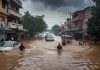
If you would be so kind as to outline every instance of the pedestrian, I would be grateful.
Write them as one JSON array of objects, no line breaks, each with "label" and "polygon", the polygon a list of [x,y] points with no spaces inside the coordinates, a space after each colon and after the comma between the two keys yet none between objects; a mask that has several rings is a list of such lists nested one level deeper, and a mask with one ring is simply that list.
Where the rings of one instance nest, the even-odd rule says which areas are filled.
[{"label": "pedestrian", "polygon": [[20,48],[19,46],[20,51],[24,51],[25,49],[25,47],[22,42]]},{"label": "pedestrian", "polygon": [[59,43],[57,47],[58,50],[62,50],[63,49],[60,43]]},{"label": "pedestrian", "polygon": [[79,41],[79,45],[84,45],[84,42],[83,41]]}]

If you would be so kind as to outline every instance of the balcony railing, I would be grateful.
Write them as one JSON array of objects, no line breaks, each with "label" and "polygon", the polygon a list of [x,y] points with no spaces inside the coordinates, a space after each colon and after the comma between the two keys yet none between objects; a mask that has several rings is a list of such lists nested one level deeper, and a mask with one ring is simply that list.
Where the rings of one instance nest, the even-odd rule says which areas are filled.
[{"label": "balcony railing", "polygon": [[19,0],[12,0],[21,7],[22,7],[22,2]]},{"label": "balcony railing", "polygon": [[21,24],[17,24],[17,28],[20,30],[23,30],[23,25]]},{"label": "balcony railing", "polygon": [[20,18],[22,18],[22,15],[19,13],[9,8],[8,11],[8,13]]},{"label": "balcony railing", "polygon": [[8,27],[13,29],[17,29],[17,27],[16,23],[12,22],[8,22]]},{"label": "balcony railing", "polygon": [[75,18],[73,18],[72,22],[80,21],[84,20],[83,17],[78,17],[78,16]]},{"label": "balcony railing", "polygon": [[80,21],[84,20],[84,13],[79,13],[77,16],[73,17],[72,22]]},{"label": "balcony railing", "polygon": [[8,22],[8,27],[12,29],[17,29],[18,27],[18,30],[23,30],[23,25],[21,24],[16,23],[12,22]]}]

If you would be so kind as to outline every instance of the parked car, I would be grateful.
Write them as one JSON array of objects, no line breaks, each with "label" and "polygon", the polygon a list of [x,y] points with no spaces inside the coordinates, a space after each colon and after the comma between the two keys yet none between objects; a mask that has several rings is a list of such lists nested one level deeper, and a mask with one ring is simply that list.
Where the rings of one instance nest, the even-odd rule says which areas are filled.
[{"label": "parked car", "polygon": [[19,48],[21,44],[15,41],[5,41],[1,43],[0,44],[0,50],[1,52],[6,51],[10,51],[16,49],[18,49]]},{"label": "parked car", "polygon": [[48,34],[45,36],[45,40],[48,41],[54,41],[54,37],[52,35]]}]

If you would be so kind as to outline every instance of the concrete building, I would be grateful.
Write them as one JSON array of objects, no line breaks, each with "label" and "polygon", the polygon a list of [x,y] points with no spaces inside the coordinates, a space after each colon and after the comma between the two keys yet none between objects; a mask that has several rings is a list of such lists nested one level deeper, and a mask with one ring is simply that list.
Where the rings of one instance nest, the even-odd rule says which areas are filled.
[{"label": "concrete building", "polygon": [[70,35],[70,22],[71,18],[67,18],[67,20],[68,21],[64,22],[63,27],[63,34]]},{"label": "concrete building", "polygon": [[87,28],[87,24],[86,24],[89,18],[91,18],[92,14],[91,15],[92,9],[91,7],[89,7],[85,8],[85,9],[74,12],[73,16],[71,17],[73,17],[72,21],[75,26],[74,31],[75,29],[74,37],[77,39],[82,39],[84,35],[86,32]]},{"label": "concrete building", "polygon": [[87,24],[89,18],[90,19],[92,16],[91,12],[92,14],[92,7],[88,7],[83,10],[85,11],[84,20],[83,28],[86,32],[87,28]]},{"label": "concrete building", "polygon": [[73,20],[71,18],[67,18],[67,20],[63,25],[63,34],[69,35],[73,36],[74,35],[75,27],[74,23],[70,22]]},{"label": "concrete building", "polygon": [[12,36],[15,40],[16,40],[20,39],[21,35],[21,31],[23,31],[23,25],[21,24],[21,20],[22,16],[19,11],[20,9],[21,7],[22,9],[22,2],[19,0],[9,0],[8,10],[8,14],[7,18],[8,20],[8,24],[7,24],[9,29],[11,29],[11,31],[8,31],[7,34],[7,39],[11,39]]},{"label": "concrete building", "polygon": [[22,9],[22,2],[19,0],[0,0],[0,42],[3,38],[3,40],[7,39],[8,40],[12,38],[12,36],[15,40],[19,40],[21,37],[21,33],[22,33],[24,29],[23,30],[23,25],[21,24],[21,20],[22,16],[19,11],[20,9],[21,7]]},{"label": "concrete building", "polygon": [[8,6],[9,0],[0,0],[0,41],[3,40],[5,40],[6,34],[7,21],[8,10]]}]

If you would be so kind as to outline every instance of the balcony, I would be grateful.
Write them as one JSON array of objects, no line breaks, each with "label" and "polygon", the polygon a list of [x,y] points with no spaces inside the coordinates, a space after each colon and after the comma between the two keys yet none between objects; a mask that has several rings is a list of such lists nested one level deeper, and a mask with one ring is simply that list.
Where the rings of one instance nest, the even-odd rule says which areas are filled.
[{"label": "balcony", "polygon": [[4,29],[6,26],[4,22],[2,21],[0,21],[0,29]]},{"label": "balcony", "polygon": [[23,30],[23,25],[21,24],[17,24],[17,28],[20,30]]},{"label": "balcony", "polygon": [[84,16],[78,16],[74,18],[73,19],[72,21],[73,23],[79,21],[83,21],[84,20]]},{"label": "balcony", "polygon": [[15,16],[19,18],[22,18],[22,15],[19,13],[9,8],[8,11],[8,13]]},{"label": "balcony", "polygon": [[16,29],[19,28],[17,29],[22,31],[23,29],[23,25],[21,24],[16,23],[12,22],[8,22],[8,27],[12,29]]},{"label": "balcony", "polygon": [[7,6],[4,10],[1,6],[0,8],[0,12],[5,13],[3,14],[8,14],[7,10]]},{"label": "balcony", "polygon": [[74,15],[73,16],[72,22],[83,21],[85,16],[84,13],[85,12],[79,12],[79,14],[78,12],[76,16],[76,14]]},{"label": "balcony", "polygon": [[22,8],[22,2],[19,0],[13,0],[14,2]]},{"label": "balcony", "polygon": [[8,22],[8,27],[12,29],[17,29],[17,27],[16,23],[10,22]]}]

